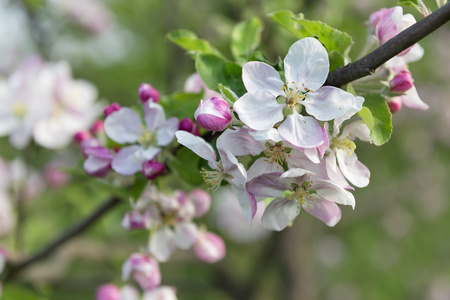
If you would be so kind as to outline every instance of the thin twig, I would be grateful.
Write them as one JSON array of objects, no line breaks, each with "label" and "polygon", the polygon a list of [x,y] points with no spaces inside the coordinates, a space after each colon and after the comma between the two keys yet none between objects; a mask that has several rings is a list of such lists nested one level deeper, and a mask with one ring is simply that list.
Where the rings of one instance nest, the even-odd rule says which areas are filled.
[{"label": "thin twig", "polygon": [[27,268],[27,267],[49,255],[59,247],[72,238],[82,233],[103,216],[107,212],[109,211],[121,202],[122,202],[122,199],[115,197],[111,197],[101,204],[98,208],[85,218],[76,224],[69,228],[40,251],[28,258],[21,261],[17,263],[12,263],[8,264],[6,270],[6,274],[3,280],[10,280],[20,272]]},{"label": "thin twig", "polygon": [[450,20],[450,3],[446,4],[428,16],[400,33],[364,57],[356,61],[338,69],[329,74],[325,85],[340,87],[357,79],[373,74],[377,68],[395,56],[416,43]]}]

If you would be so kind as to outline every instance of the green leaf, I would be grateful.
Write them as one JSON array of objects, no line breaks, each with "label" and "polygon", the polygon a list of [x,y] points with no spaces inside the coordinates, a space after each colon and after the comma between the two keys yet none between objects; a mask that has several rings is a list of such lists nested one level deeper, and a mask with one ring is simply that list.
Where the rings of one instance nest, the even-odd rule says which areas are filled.
[{"label": "green leaf", "polygon": [[196,68],[202,79],[209,88],[215,90],[218,88],[219,84],[223,84],[225,86],[229,86],[238,96],[243,95],[246,91],[241,78],[242,74],[242,68],[237,64],[228,61],[218,56],[210,54],[202,54],[197,56],[196,63]]},{"label": "green leaf", "polygon": [[299,19],[303,18],[303,14],[296,15],[292,12],[288,10],[281,10],[276,12],[269,14],[269,18],[270,17],[276,22],[282,26],[290,32],[299,39],[301,39],[305,37],[310,36],[310,33],[306,30],[296,21],[293,19]]},{"label": "green leaf", "polygon": [[131,188],[130,193],[131,197],[135,200],[139,199],[143,191],[144,191],[148,184],[149,180],[141,173],[137,173],[135,176],[135,180]]},{"label": "green leaf", "polygon": [[179,46],[185,50],[193,52],[194,56],[198,54],[214,54],[218,56],[223,57],[222,53],[214,47],[207,41],[199,38],[194,32],[184,29],[179,29],[171,32],[167,34],[167,38],[171,41]]},{"label": "green leaf", "polygon": [[161,98],[160,102],[168,113],[172,116],[178,117],[179,119],[184,118],[192,118],[203,96],[203,94],[189,93],[179,92],[173,94],[169,96],[163,97]]},{"label": "green leaf", "polygon": [[313,36],[319,39],[319,40],[325,47],[329,53],[335,50],[342,54],[344,57],[347,56],[350,49],[353,43],[351,36],[346,33],[333,28],[322,22],[318,21],[314,21],[296,17],[296,21],[306,30]]},{"label": "green leaf", "polygon": [[390,139],[392,132],[392,125],[391,123],[392,115],[386,102],[383,96],[376,94],[367,94],[363,96],[365,100],[363,109],[358,113],[370,130],[370,142],[378,146],[379,146],[385,143]]},{"label": "green leaf", "polygon": [[182,178],[187,182],[193,186],[197,186],[202,185],[203,181],[202,177],[199,172],[200,168],[199,167],[201,158],[194,153],[190,150],[184,147],[178,151],[176,157],[172,157],[169,161],[169,167]]},{"label": "green leaf", "polygon": [[411,7],[415,9],[420,12],[423,16],[429,16],[427,15],[431,14],[431,10],[421,1],[415,0],[399,0],[398,3],[398,5],[407,6]]},{"label": "green leaf", "polygon": [[245,63],[259,45],[261,40],[261,35],[263,28],[263,26],[259,18],[255,17],[250,20],[238,23],[233,29],[231,37],[231,51],[236,61],[241,64]]},{"label": "green leaf", "polygon": [[329,54],[330,69],[329,70],[330,73],[337,69],[339,67],[344,66],[345,63],[344,58],[342,55],[342,54],[335,50],[332,50]]}]

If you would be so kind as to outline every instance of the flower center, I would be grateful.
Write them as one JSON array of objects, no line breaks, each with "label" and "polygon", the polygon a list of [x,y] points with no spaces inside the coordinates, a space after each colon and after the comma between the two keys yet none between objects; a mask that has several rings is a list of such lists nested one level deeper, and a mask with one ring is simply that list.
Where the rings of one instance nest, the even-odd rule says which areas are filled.
[{"label": "flower center", "polygon": [[[263,160],[269,163],[269,164],[273,164],[275,162],[279,165],[283,165],[283,164],[286,159],[286,157],[290,157],[290,153],[286,153],[285,148],[281,143],[277,143],[276,145],[267,147],[264,151],[265,155],[268,159]],[[276,167],[279,168],[279,166]]]},{"label": "flower center", "polygon": [[139,134],[138,143],[145,147],[148,147],[152,145],[156,142],[156,132],[152,132],[147,128],[143,126],[139,129],[141,130],[137,133]]},{"label": "flower center", "polygon": [[282,89],[285,93],[286,97],[285,95],[286,100],[285,101],[288,108],[295,109],[298,107],[299,111],[301,108],[301,102],[305,99],[306,95],[306,93],[310,91],[310,90],[303,85],[302,83],[302,87],[301,91],[296,85],[294,81],[290,86],[288,81]]},{"label": "flower center", "polygon": [[19,118],[23,118],[25,115],[27,111],[26,107],[24,103],[19,102],[14,104],[12,110],[13,114]]},{"label": "flower center", "polygon": [[206,169],[202,168],[200,172],[205,183],[211,186],[208,190],[209,191],[216,191],[220,186],[222,180],[226,178],[226,174],[220,170],[216,170],[208,171]]},{"label": "flower center", "polygon": [[295,187],[293,192],[288,198],[288,199],[297,201],[300,207],[301,206],[307,205],[306,209],[308,210],[310,206],[310,202],[315,200],[315,199],[311,194],[309,190],[308,190],[311,185],[311,182],[307,181],[302,184],[302,186],[299,186]]},{"label": "flower center", "polygon": [[337,148],[345,151],[350,155],[353,153],[356,148],[356,146],[354,142],[349,140],[348,135],[346,138],[342,139],[338,139],[336,138],[332,139],[332,144],[330,148]]}]

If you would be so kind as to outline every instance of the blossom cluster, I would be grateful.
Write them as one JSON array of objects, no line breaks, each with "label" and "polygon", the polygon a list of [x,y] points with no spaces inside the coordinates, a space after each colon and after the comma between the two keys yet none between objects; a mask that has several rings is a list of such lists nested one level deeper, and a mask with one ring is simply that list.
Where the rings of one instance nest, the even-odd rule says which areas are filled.
[{"label": "blossom cluster", "polygon": [[[216,144],[219,160],[213,147],[202,138],[183,131],[175,132],[179,142],[207,161],[212,171],[202,170],[204,179],[215,191],[223,181],[228,182],[234,191],[247,220],[251,222],[256,213],[257,202],[265,199],[269,202],[262,217],[262,225],[271,230],[282,230],[296,218],[302,208],[332,227],[341,219],[341,212],[337,204],[355,206],[355,200],[351,192],[352,186],[363,187],[369,183],[370,172],[358,159],[355,153],[355,138],[369,142],[369,129],[361,120],[347,121],[361,109],[364,99],[337,88],[323,85],[329,73],[329,61],[327,51],[319,41],[313,38],[305,38],[293,44],[284,60],[284,78],[274,67],[262,62],[248,62],[243,67],[242,79],[247,92],[229,107],[226,101],[214,97],[201,103],[195,115],[197,121],[202,128],[218,131],[225,129],[218,138]],[[252,157],[252,163],[245,165],[241,162],[244,157]]]},{"label": "blossom cluster", "polygon": [[0,82],[0,136],[9,136],[10,143],[17,148],[22,149],[26,147],[32,139],[40,146],[51,149],[66,147],[72,140],[74,134],[89,127],[100,112],[100,107],[97,102],[97,88],[85,80],[73,79],[69,64],[63,61],[56,63],[45,62],[38,57],[30,57],[12,74],[5,80]]},{"label": "blossom cluster", "polygon": [[[398,94],[395,96],[388,97],[388,104],[392,113],[397,112],[404,105],[410,108],[424,110],[428,109],[428,105],[422,101],[414,85],[412,76],[409,70],[408,64],[421,59],[424,53],[424,49],[418,44],[414,45],[403,51],[388,61],[384,65],[384,69],[388,71],[387,79],[390,92]],[[399,6],[389,8],[383,8],[371,14],[369,19],[370,29],[370,34],[376,37],[380,45],[384,44],[399,33],[416,23],[414,16],[410,14],[403,14],[403,9]]]}]

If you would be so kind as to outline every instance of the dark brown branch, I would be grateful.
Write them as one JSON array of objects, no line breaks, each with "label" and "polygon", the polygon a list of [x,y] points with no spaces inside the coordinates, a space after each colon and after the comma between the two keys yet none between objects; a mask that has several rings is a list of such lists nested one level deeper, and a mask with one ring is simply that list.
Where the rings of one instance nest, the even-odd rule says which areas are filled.
[{"label": "dark brown branch", "polygon": [[32,256],[20,262],[16,263],[11,263],[7,265],[6,271],[5,280],[8,280],[12,278],[32,264],[44,258],[49,255],[54,251],[60,246],[72,238],[82,233],[98,220],[106,213],[119,204],[122,200],[116,197],[112,197],[107,200],[103,203],[94,211],[84,219],[70,228],[50,243],[44,248]]},{"label": "dark brown branch", "polygon": [[450,3],[446,4],[428,16],[400,33],[364,57],[356,61],[338,69],[329,74],[325,85],[340,87],[355,80],[372,74],[379,67],[393,57],[416,43],[450,20]]}]

